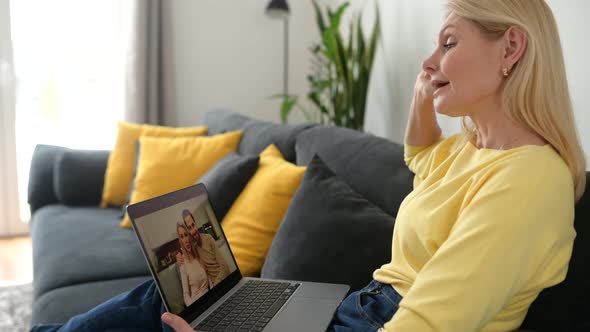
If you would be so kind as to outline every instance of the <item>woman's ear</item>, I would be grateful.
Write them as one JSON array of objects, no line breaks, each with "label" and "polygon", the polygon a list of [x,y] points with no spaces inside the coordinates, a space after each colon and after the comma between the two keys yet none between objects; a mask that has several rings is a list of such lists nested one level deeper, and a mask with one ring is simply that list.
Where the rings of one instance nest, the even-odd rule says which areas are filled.
[{"label": "woman's ear", "polygon": [[516,63],[522,56],[527,48],[528,40],[528,36],[526,32],[521,28],[517,26],[511,26],[505,33],[503,38],[504,40],[504,67],[511,71],[513,67]]}]

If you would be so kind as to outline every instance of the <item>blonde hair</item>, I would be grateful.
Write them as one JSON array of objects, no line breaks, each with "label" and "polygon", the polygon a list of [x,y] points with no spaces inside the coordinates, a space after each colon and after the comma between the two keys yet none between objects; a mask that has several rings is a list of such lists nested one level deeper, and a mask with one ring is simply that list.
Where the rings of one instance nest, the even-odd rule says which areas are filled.
[{"label": "blonde hair", "polygon": [[190,233],[185,225],[183,221],[177,221],[176,225],[178,240],[181,252],[184,254],[185,250],[181,242],[179,229],[181,229],[181,228],[185,231],[188,236],[191,249],[191,254],[193,259],[200,259],[199,254],[197,249],[197,245],[195,240]]},{"label": "blonde hair", "polygon": [[[512,69],[502,88],[503,103],[508,111],[507,115],[512,121],[533,131],[545,139],[558,153],[568,166],[572,174],[574,184],[575,202],[579,200],[584,192],[586,184],[586,162],[584,153],[579,140],[574,119],[573,108],[569,92],[562,49],[556,22],[551,10],[543,0],[447,0],[447,11],[476,24],[485,36],[494,39],[501,38],[511,26],[518,26],[527,33],[528,43],[525,52]],[[475,134],[475,127],[463,118],[463,131],[471,138]]]}]

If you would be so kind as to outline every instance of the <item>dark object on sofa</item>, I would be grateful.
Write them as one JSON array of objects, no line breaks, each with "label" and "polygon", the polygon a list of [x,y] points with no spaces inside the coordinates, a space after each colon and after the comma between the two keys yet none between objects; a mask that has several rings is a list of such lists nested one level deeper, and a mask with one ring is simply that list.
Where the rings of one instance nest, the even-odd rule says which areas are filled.
[{"label": "dark object on sofa", "polygon": [[574,244],[573,252],[570,262],[567,276],[565,281],[541,292],[538,298],[533,303],[525,320],[522,325],[542,331],[590,331],[590,201],[590,172],[586,172],[587,188],[585,194],[576,205],[574,226],[577,234]]},{"label": "dark object on sofa", "polygon": [[[104,181],[103,180],[109,155],[109,151],[78,151],[66,150],[55,159],[54,182],[56,198],[63,204],[73,206],[96,205],[100,203],[100,198],[102,194]],[[83,176],[77,177],[80,169],[85,169]],[[81,187],[87,188],[84,191],[76,190]]]},{"label": "dark object on sofa", "polygon": [[231,206],[258,168],[260,156],[256,155],[246,155],[242,156],[236,153],[232,153],[220,160],[197,181],[203,183],[207,188],[209,197],[212,202],[215,213],[220,222],[222,221]]},{"label": "dark object on sofa", "polygon": [[[372,279],[372,272],[390,260],[394,218],[351,189],[343,179],[332,172],[316,154],[309,164],[300,186],[294,197],[269,250],[261,273],[265,278],[342,283],[350,285],[352,291],[365,287]],[[368,256],[375,265],[367,264]],[[293,250],[293,248],[308,248],[305,250]]]},{"label": "dark object on sofa", "polygon": [[[74,315],[85,311],[105,300],[138,284],[150,276],[133,231],[119,228],[120,209],[99,209],[98,204],[102,178],[90,189],[90,181],[71,181],[70,175],[81,180],[96,176],[96,170],[106,167],[104,152],[96,152],[96,165],[87,165],[83,168],[71,167],[68,161],[80,159],[61,156],[66,151],[77,152],[58,147],[38,146],[34,154],[30,173],[29,200],[31,204],[34,265],[34,290],[33,323],[63,322]],[[389,229],[401,202],[411,189],[413,176],[403,163],[403,146],[360,132],[335,127],[307,125],[281,125],[255,120],[241,114],[225,110],[212,110],[205,114],[203,124],[210,126],[209,135],[240,129],[245,131],[238,151],[241,155],[258,154],[269,144],[275,143],[287,159],[302,165],[308,165],[316,154],[339,181],[375,208],[365,210],[375,214],[386,213],[391,217],[377,217],[368,222],[382,222],[386,224],[364,229],[362,233],[368,243],[374,238],[383,237],[383,229]],[[590,324],[586,315],[590,310],[590,272],[586,263],[590,262],[590,224],[590,195],[586,195],[576,207],[576,223],[577,237],[567,279],[563,283],[543,292],[531,307],[522,328],[538,331],[581,331]],[[309,232],[303,227],[298,231],[286,223],[273,245],[262,276],[273,276],[272,264],[280,263],[283,233],[294,234],[299,237],[298,242],[307,245],[314,242],[305,236],[316,236],[317,232]],[[340,262],[323,261],[325,271],[334,271],[332,275],[323,272],[304,265],[307,280],[325,280],[341,271],[342,281],[355,285],[361,283],[360,277],[342,269]],[[365,266],[359,266],[359,271],[369,270],[386,262],[381,255],[366,254]],[[84,192],[84,202],[67,202],[86,205],[67,205],[59,199],[77,192]],[[306,252],[315,248],[290,248],[294,252]],[[326,227],[335,227],[337,220],[325,220]],[[285,270],[281,277],[288,278],[294,275]],[[63,172],[62,166],[77,171]],[[334,229],[326,229],[324,233],[328,236]],[[68,190],[65,195],[57,190]],[[391,254],[388,246],[386,257]]]}]

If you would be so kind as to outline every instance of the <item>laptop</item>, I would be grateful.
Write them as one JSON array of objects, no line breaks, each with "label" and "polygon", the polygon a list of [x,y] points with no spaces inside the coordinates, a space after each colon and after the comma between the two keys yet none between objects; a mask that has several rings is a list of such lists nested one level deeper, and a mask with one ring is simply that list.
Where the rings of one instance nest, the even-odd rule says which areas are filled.
[{"label": "laptop", "polygon": [[150,270],[167,310],[180,316],[198,331],[325,331],[328,326],[337,307],[349,290],[349,285],[283,280],[277,280],[243,277],[210,202],[206,188],[202,183],[128,206],[127,210]]}]

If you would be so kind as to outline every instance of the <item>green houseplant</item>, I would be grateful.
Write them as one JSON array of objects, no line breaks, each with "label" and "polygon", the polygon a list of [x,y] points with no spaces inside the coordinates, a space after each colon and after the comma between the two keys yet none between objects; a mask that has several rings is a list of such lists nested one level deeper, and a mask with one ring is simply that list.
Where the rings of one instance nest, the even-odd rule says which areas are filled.
[{"label": "green houseplant", "polygon": [[359,130],[363,129],[367,91],[376,48],[380,34],[380,25],[378,8],[376,8],[376,20],[371,32],[366,41],[362,27],[362,14],[356,19],[351,20],[348,41],[344,41],[340,31],[341,16],[350,5],[346,2],[333,11],[327,7],[327,15],[323,14],[317,2],[313,1],[316,14],[316,22],[322,39],[318,44],[311,47],[312,57],[311,73],[307,77],[310,89],[306,96],[311,106],[307,109],[300,105],[298,96],[292,95],[278,95],[282,98],[281,113],[281,119],[285,124],[291,111],[296,108],[302,111],[308,121],[332,124]]}]

